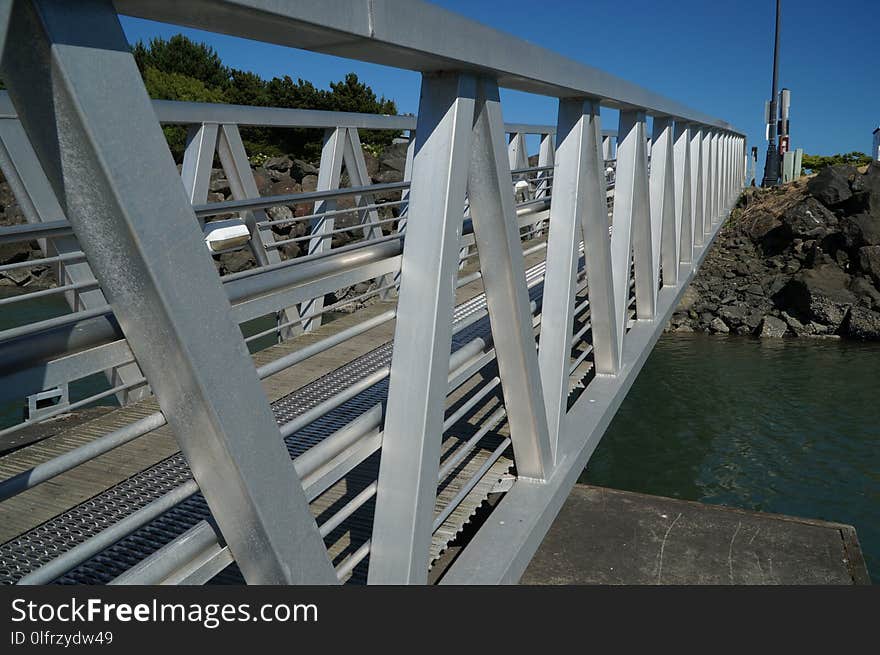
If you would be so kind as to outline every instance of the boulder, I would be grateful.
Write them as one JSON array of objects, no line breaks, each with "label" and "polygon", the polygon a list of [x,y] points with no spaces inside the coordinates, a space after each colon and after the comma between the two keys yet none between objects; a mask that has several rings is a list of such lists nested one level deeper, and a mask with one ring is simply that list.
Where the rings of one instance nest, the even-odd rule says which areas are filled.
[{"label": "boulder", "polygon": [[689,286],[682,295],[678,308],[675,310],[678,312],[688,312],[700,299],[700,294],[693,286]]},{"label": "boulder", "polygon": [[734,306],[725,305],[720,308],[718,312],[719,317],[729,326],[735,327],[744,323],[749,311],[747,307],[740,305],[732,305]]},{"label": "boulder", "polygon": [[880,292],[868,278],[861,276],[854,276],[850,285],[850,289],[856,296],[859,301],[862,305],[876,309],[880,309]]},{"label": "boulder", "polygon": [[844,335],[851,339],[866,340],[880,340],[880,313],[861,307],[853,307],[849,313],[845,324],[843,330]]},{"label": "boulder", "polygon": [[399,172],[402,176],[405,170],[408,143],[403,142],[399,143],[395,143],[387,147],[382,153],[379,158],[379,174],[383,171],[392,170]]},{"label": "boulder", "polygon": [[773,316],[767,315],[762,320],[760,332],[760,337],[765,338],[779,338],[784,336],[788,329],[786,322],[779,318]]},{"label": "boulder", "polygon": [[379,170],[379,159],[370,152],[363,150],[363,155],[366,166],[366,170],[368,177],[372,178],[378,174]]},{"label": "boulder", "polygon": [[287,172],[293,167],[293,160],[286,156],[279,156],[277,157],[271,157],[265,162],[264,167],[271,171]]},{"label": "boulder", "polygon": [[817,200],[827,207],[834,207],[848,200],[853,195],[850,186],[850,181],[858,175],[856,169],[847,165],[838,165],[824,168],[814,177],[807,182],[807,191]]},{"label": "boulder", "polygon": [[721,318],[716,317],[710,322],[709,326],[712,331],[716,333],[726,334],[730,332],[729,328]]},{"label": "boulder", "polygon": [[845,239],[847,246],[851,248],[859,248],[866,245],[880,245],[880,214],[874,216],[868,213],[861,213],[850,216],[844,217],[840,222],[841,231]]},{"label": "boulder", "polygon": [[858,251],[858,255],[859,267],[862,272],[871,277],[878,286],[880,286],[880,245],[862,246]]},{"label": "boulder", "polygon": [[848,214],[869,213],[880,221],[880,164],[872,161],[865,174],[855,176],[851,183],[852,195],[844,204],[843,209]]},{"label": "boulder", "polygon": [[787,232],[784,236],[792,238],[801,238],[805,240],[823,238],[838,225],[838,219],[834,214],[814,198],[808,197],[785,211],[781,217],[782,224],[787,228]]},{"label": "boulder", "polygon": [[316,190],[318,178],[317,175],[310,174],[302,177],[301,188],[302,192],[311,192]]},{"label": "boulder", "polygon": [[823,264],[814,269],[806,269],[795,275],[773,298],[777,307],[795,316],[803,322],[813,320],[829,327],[834,331],[840,326],[850,306],[856,304],[856,297],[849,289],[850,277],[834,264]]},{"label": "boulder", "polygon": [[302,180],[304,176],[311,175],[317,175],[319,171],[318,167],[302,159],[294,159],[290,172],[291,176],[298,180]]}]

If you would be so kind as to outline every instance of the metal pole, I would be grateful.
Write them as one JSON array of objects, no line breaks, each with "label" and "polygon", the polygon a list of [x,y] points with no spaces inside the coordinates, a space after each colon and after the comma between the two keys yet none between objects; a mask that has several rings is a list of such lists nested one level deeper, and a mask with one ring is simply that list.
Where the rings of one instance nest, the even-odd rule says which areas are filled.
[{"label": "metal pole", "polygon": [[768,146],[765,164],[765,168],[762,186],[766,187],[777,185],[779,177],[779,154],[777,149],[776,140],[778,65],[780,24],[780,10],[781,0],[776,0],[776,9],[775,37],[772,84],[770,101],[768,131]]}]

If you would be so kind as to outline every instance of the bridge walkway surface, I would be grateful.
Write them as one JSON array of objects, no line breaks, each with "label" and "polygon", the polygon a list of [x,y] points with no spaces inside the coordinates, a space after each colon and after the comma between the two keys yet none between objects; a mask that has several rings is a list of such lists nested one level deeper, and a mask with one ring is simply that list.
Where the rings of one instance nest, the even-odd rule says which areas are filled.
[{"label": "bridge walkway surface", "polygon": [[[0,579],[10,583],[53,556],[59,547],[70,548],[99,531],[112,515],[130,514],[191,476],[169,427],[165,425],[8,500],[0,530]],[[395,323],[393,319],[264,379],[262,385],[280,424],[299,416],[342,388],[351,386],[389,364]],[[435,562],[513,465],[508,448],[494,451],[508,434],[505,419],[494,417],[501,405],[500,393],[489,394],[444,438],[444,458],[448,458],[481,428],[489,431],[439,489],[435,508],[438,514],[460,493],[467,494],[435,533],[430,558]],[[209,514],[203,500],[193,498],[166,514],[102,555],[70,572],[62,581],[94,583],[108,581]],[[159,408],[152,397],[117,409],[0,458],[0,476],[7,478],[153,413]],[[294,457],[377,402],[383,402],[388,387],[385,379],[354,396],[351,400],[286,439],[289,450]],[[255,365],[260,367],[387,311],[392,303],[379,301],[253,355]],[[378,472],[378,457],[372,457],[312,501],[311,508],[314,516],[331,515],[375,482]],[[338,528],[328,551],[336,564],[369,540],[372,507],[368,502]],[[458,324],[486,306],[480,277],[457,289],[455,319]],[[534,298],[541,299],[545,237],[523,242],[528,277]],[[448,395],[447,408],[455,410],[494,374],[490,366]],[[485,316],[454,336],[453,350],[476,337],[488,337],[491,329]],[[460,279],[480,270],[478,260],[461,269]],[[470,491],[462,488],[483,467],[487,469]],[[586,357],[580,367],[585,375],[592,365]],[[363,582],[363,575],[355,571],[354,580]],[[225,579],[237,580],[234,572]]]}]

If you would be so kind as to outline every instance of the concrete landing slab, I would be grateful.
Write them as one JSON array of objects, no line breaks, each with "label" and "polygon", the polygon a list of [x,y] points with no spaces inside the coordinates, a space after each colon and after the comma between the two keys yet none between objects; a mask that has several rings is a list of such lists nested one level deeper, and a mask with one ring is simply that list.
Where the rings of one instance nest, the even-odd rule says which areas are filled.
[{"label": "concrete landing slab", "polygon": [[756,512],[585,485],[576,485],[522,578],[521,584],[609,584],[728,585],[871,584],[854,527],[843,524]]}]

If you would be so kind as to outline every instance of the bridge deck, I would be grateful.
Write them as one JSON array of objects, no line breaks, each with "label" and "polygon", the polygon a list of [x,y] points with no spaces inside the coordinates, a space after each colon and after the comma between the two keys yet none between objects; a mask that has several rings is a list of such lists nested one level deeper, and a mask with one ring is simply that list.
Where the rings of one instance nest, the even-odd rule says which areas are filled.
[{"label": "bridge deck", "polygon": [[[189,474],[170,428],[166,425],[6,501],[0,531],[0,569],[5,569],[9,583],[45,559],[48,542],[43,533],[51,532],[58,542],[51,545],[54,550],[64,544],[73,545],[89,535],[101,519],[91,504],[121,501],[120,511],[128,513],[143,503],[137,488],[155,487],[148,496],[160,495]],[[276,414],[288,420],[309,407],[316,388],[335,392],[389,361],[395,321],[390,321],[265,379],[262,384]],[[0,473],[5,478],[154,412],[158,407],[153,398],[109,412],[0,459]],[[431,558],[438,557],[488,495],[497,479],[511,468],[512,461],[503,455],[436,533]],[[254,354],[257,367],[389,309],[390,304],[380,302],[325,324],[320,328]],[[311,504],[316,517],[329,510],[331,514],[375,479],[379,458],[372,457],[352,480],[353,472]],[[456,472],[454,479],[442,485],[438,494],[438,509],[448,503],[472,475],[485,463],[498,441],[506,435],[506,421],[502,421]],[[492,394],[467,419],[468,424],[455,427],[455,438],[444,439],[444,452],[454,448],[475,433],[485,416],[500,406],[500,398]],[[478,278],[457,290],[457,315],[481,307],[483,283]],[[360,544],[353,534],[331,537],[330,554],[337,562]],[[330,414],[341,414],[329,426],[314,425],[321,435],[305,435],[305,439],[320,439],[358,415],[344,406]],[[543,270],[544,249],[525,257],[531,276]],[[455,406],[480,381],[478,377],[449,395],[448,406]],[[344,527],[346,531],[359,522],[360,542],[369,538],[369,524],[355,514]],[[489,332],[487,318],[465,331],[464,340]],[[358,404],[361,412],[377,401],[372,397]],[[463,275],[478,269],[477,261],[464,268]],[[147,553],[162,544],[154,539],[145,549]],[[492,375],[491,367],[482,371],[483,380]],[[524,244],[525,248],[541,243],[541,238]],[[93,573],[77,581],[92,581]],[[384,401],[384,387],[377,390]]]},{"label": "bridge deck", "polygon": [[829,584],[841,585],[871,584],[854,527],[844,524],[756,512],[583,485],[576,485],[521,580],[525,584]]}]

